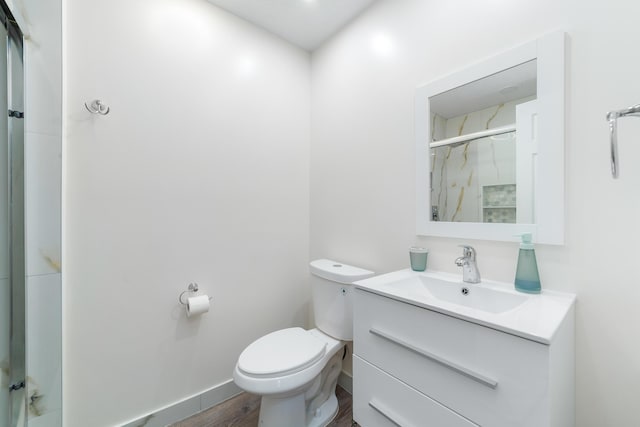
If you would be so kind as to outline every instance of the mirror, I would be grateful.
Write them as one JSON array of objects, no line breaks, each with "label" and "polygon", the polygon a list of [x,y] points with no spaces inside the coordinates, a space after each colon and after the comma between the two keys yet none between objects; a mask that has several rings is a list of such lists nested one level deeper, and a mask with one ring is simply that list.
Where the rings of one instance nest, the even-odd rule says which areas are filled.
[{"label": "mirror", "polygon": [[426,235],[491,240],[516,241],[515,233],[531,232],[537,243],[562,244],[564,237],[564,33],[555,33],[508,51],[418,88],[416,94],[417,234]]}]

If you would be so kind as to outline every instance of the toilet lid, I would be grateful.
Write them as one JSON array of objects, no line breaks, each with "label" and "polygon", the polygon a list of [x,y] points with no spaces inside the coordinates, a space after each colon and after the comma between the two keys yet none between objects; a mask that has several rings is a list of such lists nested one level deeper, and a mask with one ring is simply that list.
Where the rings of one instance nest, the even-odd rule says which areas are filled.
[{"label": "toilet lid", "polygon": [[295,373],[319,361],[325,353],[326,343],[314,336],[304,329],[296,327],[273,332],[260,338],[248,346],[241,354],[238,361],[238,367],[247,374],[259,376],[270,376]]}]

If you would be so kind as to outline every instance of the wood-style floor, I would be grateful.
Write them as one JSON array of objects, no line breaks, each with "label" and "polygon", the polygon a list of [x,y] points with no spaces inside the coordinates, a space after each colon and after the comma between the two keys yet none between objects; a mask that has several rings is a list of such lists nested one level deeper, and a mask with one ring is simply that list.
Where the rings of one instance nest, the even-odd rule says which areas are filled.
[{"label": "wood-style floor", "polygon": [[[258,427],[260,403],[260,396],[243,393],[207,410],[203,411],[177,423],[170,427]],[[348,427],[357,426],[357,424],[352,422],[352,399],[350,394],[339,386],[335,389],[339,404],[339,411],[336,417],[327,427]]]}]

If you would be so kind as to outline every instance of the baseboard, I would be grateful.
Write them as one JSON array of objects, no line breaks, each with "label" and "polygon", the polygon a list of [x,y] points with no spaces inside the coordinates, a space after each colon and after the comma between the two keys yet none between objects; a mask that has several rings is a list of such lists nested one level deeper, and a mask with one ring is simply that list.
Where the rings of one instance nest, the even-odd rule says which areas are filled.
[{"label": "baseboard", "polygon": [[[186,398],[124,423],[120,424],[121,427],[163,427],[176,422],[221,403],[243,392],[232,380],[228,380],[205,391]],[[339,374],[338,383],[343,389],[352,394],[353,387],[352,385],[353,381],[352,376],[343,371]]]},{"label": "baseboard", "polygon": [[352,376],[347,373],[343,371],[342,371],[339,376],[338,381],[338,385],[339,385],[346,391],[350,394],[353,394],[353,380]]},{"label": "baseboard", "polygon": [[209,389],[166,406],[130,421],[121,424],[121,427],[163,427],[181,420],[225,401],[243,392],[232,380],[228,380]]}]

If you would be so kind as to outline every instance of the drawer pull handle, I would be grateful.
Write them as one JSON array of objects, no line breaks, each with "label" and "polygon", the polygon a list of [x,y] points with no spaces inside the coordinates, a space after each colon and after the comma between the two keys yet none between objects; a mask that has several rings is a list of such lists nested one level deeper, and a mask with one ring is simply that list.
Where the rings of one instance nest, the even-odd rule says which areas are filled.
[{"label": "drawer pull handle", "polygon": [[411,344],[376,329],[372,328],[368,331],[372,334],[382,338],[418,354],[428,359],[438,363],[450,369],[468,377],[480,383],[493,389],[497,387],[498,383],[497,381],[459,365]]},{"label": "drawer pull handle", "polygon": [[402,427],[402,423],[401,425],[397,420],[397,417],[391,414],[389,410],[380,406],[380,405],[376,403],[373,400],[369,402],[369,406],[381,415],[394,424],[399,427]]}]

